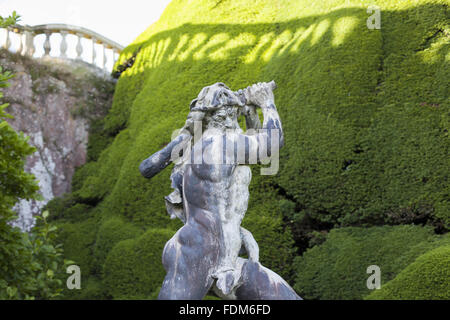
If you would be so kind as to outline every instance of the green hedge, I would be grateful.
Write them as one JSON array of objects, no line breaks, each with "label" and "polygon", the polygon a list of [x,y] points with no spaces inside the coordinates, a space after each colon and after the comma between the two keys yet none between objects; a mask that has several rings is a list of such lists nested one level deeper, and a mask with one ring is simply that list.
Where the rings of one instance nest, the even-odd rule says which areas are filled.
[{"label": "green hedge", "polygon": [[286,1],[278,5],[284,10],[274,10],[274,2],[261,0],[251,3],[241,0],[226,5],[210,0],[199,0],[188,4],[184,1],[172,1],[160,20],[123,51],[119,64],[136,54],[134,65],[122,73],[117,85],[113,106],[105,122],[105,128],[115,128],[118,133],[111,145],[100,154],[97,168],[84,183],[81,193],[86,198],[102,198],[105,210],[117,210],[141,225],[158,227],[177,226],[167,219],[161,197],[171,190],[167,181],[170,168],[149,182],[140,177],[137,167],[142,160],[169,142],[172,131],[182,125],[188,111],[188,105],[202,87],[220,80],[236,89],[257,81],[275,79],[279,86],[275,95],[285,130],[286,146],[281,152],[280,171],[274,178],[255,178],[252,185],[258,186],[264,179],[270,179],[274,183],[268,188],[254,187],[253,193],[276,195],[281,189],[296,205],[296,222],[299,226],[311,220],[331,225],[347,225],[391,223],[413,223],[424,219],[448,226],[448,218],[446,157],[449,152],[448,132],[449,114],[445,112],[449,65],[445,63],[445,32],[446,11],[442,1],[419,1],[415,6],[408,2],[395,5],[388,1],[380,1],[384,27],[380,30],[370,30],[366,27],[367,13],[359,1],[351,1],[340,7],[335,1],[324,1],[314,6],[306,5],[306,1]]},{"label": "green hedge", "polygon": [[96,267],[95,262],[92,258],[93,256],[93,248],[96,238],[96,234],[98,227],[98,222],[94,217],[80,222],[73,223],[65,222],[57,225],[59,234],[58,238],[63,244],[65,258],[72,260],[77,265],[80,267],[82,278],[84,280],[88,278],[90,274],[94,274],[98,272],[98,268]]},{"label": "green hedge", "polygon": [[101,224],[98,231],[96,240],[93,252],[98,264],[102,266],[110,250],[119,242],[123,240],[135,238],[142,234],[141,230],[130,223],[125,222],[123,218],[119,217],[112,217],[111,219],[107,220]]},{"label": "green hedge", "polygon": [[366,273],[368,265],[378,265],[381,270],[381,285],[392,279],[396,276],[419,256],[427,251],[444,243],[450,243],[450,238],[446,236],[436,236],[431,228],[408,225],[402,226],[389,226],[366,228],[359,228],[353,227],[331,230],[323,244],[308,250],[300,257],[296,258],[295,268],[297,276],[294,287],[304,299],[360,299],[371,293],[365,284],[370,275]]},{"label": "green hedge", "polygon": [[294,254],[292,235],[289,229],[284,230],[282,221],[280,219],[263,216],[259,217],[253,216],[248,216],[243,223],[243,227],[251,231],[259,246],[260,252],[260,262],[266,267],[271,269],[279,274],[288,281],[292,278],[292,266]]},{"label": "green hedge", "polygon": [[[392,224],[428,223],[445,232],[450,224],[448,194],[449,117],[447,96],[449,65],[446,61],[448,5],[446,0],[395,1],[377,0],[382,13],[382,29],[373,31],[367,28],[367,4],[357,0],[328,0],[312,3],[308,1],[237,0],[233,1],[201,0],[189,1],[173,0],[158,21],[152,25],[121,53],[116,69],[135,55],[134,64],[122,73],[116,85],[113,104],[104,122],[96,127],[94,136],[100,143],[90,143],[90,162],[77,172],[75,193],[78,203],[92,205],[92,211],[103,220],[118,215],[139,228],[157,228],[178,229],[182,223],[168,218],[163,199],[170,191],[170,167],[150,180],[143,179],[138,170],[141,161],[167,144],[173,131],[184,124],[190,102],[204,86],[221,81],[235,90],[257,82],[274,80],[279,84],[274,97],[282,119],[286,144],[280,154],[280,170],[276,176],[261,176],[258,168],[254,168],[250,191],[249,212],[243,223],[260,243],[262,262],[289,279],[294,241],[301,249],[321,242],[321,233],[335,227]],[[339,289],[328,297],[363,297],[360,289]],[[118,243],[125,256],[133,240]],[[305,296],[319,297],[322,291],[313,290]],[[288,222],[294,232],[285,227]],[[335,279],[338,284],[346,281]]]},{"label": "green hedge", "polygon": [[104,284],[107,292],[113,299],[144,299],[148,297],[153,297],[152,293],[161,285],[165,275],[165,271],[162,265],[162,260],[161,255],[165,244],[173,235],[173,231],[165,229],[150,229],[137,239],[132,239],[124,240],[116,244],[113,249],[109,252],[104,265]]},{"label": "green hedge", "polygon": [[100,278],[96,276],[89,276],[88,278],[84,277],[81,282],[81,289],[71,289],[65,288],[63,292],[64,294],[64,299],[81,300],[92,300],[90,299],[100,300],[107,299],[108,295],[106,294],[104,286]]},{"label": "green hedge", "polygon": [[445,245],[429,251],[418,258],[392,280],[368,296],[367,299],[380,300],[384,299],[391,300],[415,300],[413,299],[428,300],[435,299],[446,300],[450,300],[450,245]]}]

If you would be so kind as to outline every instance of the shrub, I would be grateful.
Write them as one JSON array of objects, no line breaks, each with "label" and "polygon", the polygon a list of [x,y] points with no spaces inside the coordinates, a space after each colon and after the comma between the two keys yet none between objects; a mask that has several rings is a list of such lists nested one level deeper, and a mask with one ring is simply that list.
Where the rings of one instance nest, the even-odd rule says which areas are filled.
[{"label": "shrub", "polygon": [[366,287],[366,281],[369,276],[366,272],[367,266],[376,265],[380,267],[382,285],[397,275],[420,255],[430,249],[438,246],[445,242],[449,244],[450,240],[448,236],[440,236],[434,235],[432,228],[408,225],[402,226],[389,226],[366,228],[351,227],[331,230],[323,244],[307,250],[301,257],[297,257],[295,262],[296,278],[295,288],[304,299],[360,299],[372,292]]},{"label": "shrub", "polygon": [[[3,234],[0,233],[0,238],[2,245],[0,252],[0,269],[1,273],[0,284],[0,300],[9,299],[50,299],[61,298],[63,294],[64,282],[66,278],[66,267],[73,261],[63,259],[63,250],[60,244],[55,243],[57,227],[47,223],[48,212],[46,210],[41,216],[37,216],[38,224],[33,228],[29,234],[20,232],[18,228],[9,226],[10,230]],[[0,225],[0,231],[4,231],[6,229]]]},{"label": "shrub", "polygon": [[[61,273],[65,271],[65,262],[62,256],[63,248],[55,243],[55,235],[56,227],[47,223],[48,212],[43,213],[43,218],[37,217],[43,221],[31,230],[30,234],[21,232],[17,227],[11,226],[11,222],[16,216],[10,208],[21,199],[36,199],[38,187],[33,175],[24,172],[24,161],[26,157],[33,153],[35,149],[28,145],[27,140],[22,133],[17,133],[6,121],[10,116],[4,111],[8,104],[0,104],[0,254],[0,300],[7,299],[48,299],[58,297],[61,293]],[[20,17],[14,12],[10,17],[0,17],[0,27],[5,28],[17,22]],[[9,86],[8,80],[13,76],[8,72],[4,72],[0,66],[0,89]],[[4,96],[0,90],[0,99]]]},{"label": "shrub", "polygon": [[130,239],[121,241],[114,246],[107,256],[104,266],[104,283],[108,294],[115,299],[144,299],[152,294],[161,284],[165,275],[165,271],[162,265],[162,251],[166,242],[173,236],[174,232],[166,229],[150,229],[137,239]]},{"label": "shrub", "polygon": [[81,289],[74,289],[70,290],[66,288],[64,291],[65,293],[64,297],[69,298],[75,300],[86,300],[93,299],[98,300],[107,299],[107,295],[101,280],[97,277],[93,276],[89,276],[86,280],[86,277],[81,283]]},{"label": "shrub", "polygon": [[253,216],[247,217],[244,221],[243,226],[252,233],[259,246],[260,252],[260,262],[266,267],[277,273],[287,281],[291,280],[292,274],[292,266],[294,254],[292,235],[289,230],[285,230],[282,223],[279,219],[262,215],[257,217]]},{"label": "shrub", "polygon": [[95,242],[98,223],[94,217],[81,222],[71,223],[63,223],[58,225],[58,240],[63,244],[65,252],[65,257],[74,261],[74,263],[80,267],[83,282],[91,273],[95,274],[99,271],[96,267],[92,258],[93,254],[93,245]]},{"label": "shrub", "polygon": [[105,132],[103,128],[104,124],[104,119],[96,119],[91,121],[89,133],[90,137],[88,143],[88,161],[97,161],[101,153],[112,141],[113,137],[109,135]]},{"label": "shrub", "polygon": [[[72,178],[72,192],[75,192],[81,189],[87,177],[94,174],[97,169],[98,165],[96,162],[92,161],[87,163],[80,167],[76,169]],[[90,139],[92,139],[92,136],[90,136]]]},{"label": "shrub", "polygon": [[94,255],[97,261],[95,262],[99,265],[103,265],[106,258],[111,249],[119,242],[123,240],[135,238],[141,235],[141,230],[135,226],[130,223],[125,222],[123,218],[117,217],[112,217],[111,219],[107,220],[101,224],[98,231],[94,248]]},{"label": "shrub", "polygon": [[148,300],[157,300],[159,295],[159,293],[161,289],[161,287],[157,287],[159,288],[156,288],[153,292],[148,298]]},{"label": "shrub", "polygon": [[376,290],[367,297],[367,299],[378,300],[386,299],[391,300],[412,300],[416,299],[427,300],[433,299],[450,300],[450,245],[445,245],[434,249],[422,255],[402,271],[392,280],[382,286],[380,290]]}]

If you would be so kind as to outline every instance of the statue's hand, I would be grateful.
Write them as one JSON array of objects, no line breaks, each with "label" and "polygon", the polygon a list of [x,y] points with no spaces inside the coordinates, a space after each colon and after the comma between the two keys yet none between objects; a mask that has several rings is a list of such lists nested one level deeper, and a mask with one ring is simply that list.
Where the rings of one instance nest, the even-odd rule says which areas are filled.
[{"label": "statue's hand", "polygon": [[245,117],[249,117],[253,116],[256,112],[255,106],[251,105],[245,105],[242,109],[242,113]]},{"label": "statue's hand", "polygon": [[275,82],[265,83],[261,83],[261,82],[248,87],[245,90],[245,96],[248,103],[262,108],[267,107],[274,103],[274,97],[273,90],[275,87]]}]

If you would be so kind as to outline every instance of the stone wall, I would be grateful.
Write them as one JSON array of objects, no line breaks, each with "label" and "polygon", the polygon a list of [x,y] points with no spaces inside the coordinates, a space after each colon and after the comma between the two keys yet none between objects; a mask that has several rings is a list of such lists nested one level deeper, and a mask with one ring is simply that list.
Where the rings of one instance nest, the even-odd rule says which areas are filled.
[{"label": "stone wall", "polygon": [[76,167],[82,166],[86,162],[87,156],[88,132],[91,121],[105,115],[111,104],[114,85],[114,81],[100,70],[92,67],[80,61],[59,60],[54,58],[42,59],[32,59],[13,54],[3,50],[0,54],[0,64],[4,70],[8,70],[14,73],[15,77],[10,80],[11,86],[5,89],[3,102],[10,102],[6,111],[15,118],[7,120],[14,129],[22,132],[29,137],[29,143],[36,148],[36,152],[26,160],[26,171],[33,173],[39,182],[40,192],[43,197],[39,200],[21,200],[15,207],[19,218],[13,223],[28,232],[34,224],[34,216],[39,214],[44,205],[53,198],[71,191],[71,180]]}]

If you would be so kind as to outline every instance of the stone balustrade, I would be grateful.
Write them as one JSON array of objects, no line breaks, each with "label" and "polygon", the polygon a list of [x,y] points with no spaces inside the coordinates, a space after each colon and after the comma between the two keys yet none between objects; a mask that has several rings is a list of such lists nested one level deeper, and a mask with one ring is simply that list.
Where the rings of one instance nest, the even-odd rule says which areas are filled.
[{"label": "stone balustrade", "polygon": [[[23,55],[34,56],[36,51],[35,42],[35,38],[39,35],[44,35],[45,39],[42,44],[43,50],[43,57],[49,57],[53,48],[50,40],[53,34],[60,34],[59,53],[59,58],[68,59],[69,42],[67,40],[67,35],[73,35],[77,38],[75,48],[76,55],[75,59],[82,60],[86,62],[102,68],[106,71],[112,71],[107,69],[108,55],[108,51],[112,52],[112,66],[114,66],[119,54],[123,50],[123,46],[95,32],[85,28],[77,26],[65,24],[43,24],[45,25],[27,26],[17,25],[11,26],[6,29],[6,35],[3,42],[3,48],[11,51],[11,35],[16,34],[18,37],[18,45],[15,51]],[[102,56],[100,62],[97,58],[97,52],[99,48]],[[81,39],[88,39],[90,43],[89,47],[85,48],[86,42]],[[83,54],[85,49],[91,51],[90,55]]]}]

